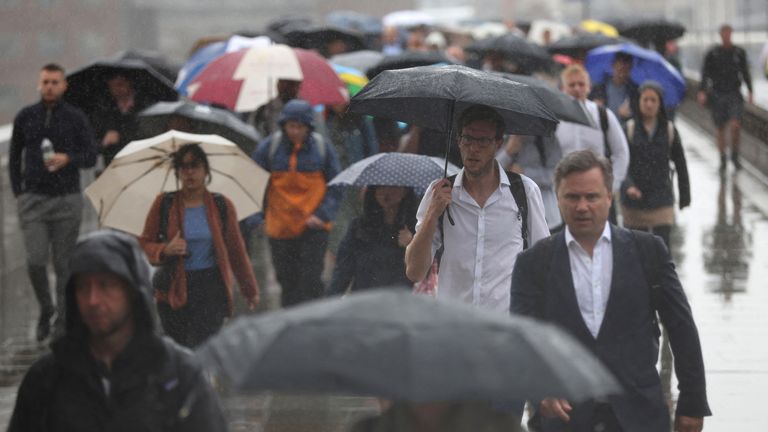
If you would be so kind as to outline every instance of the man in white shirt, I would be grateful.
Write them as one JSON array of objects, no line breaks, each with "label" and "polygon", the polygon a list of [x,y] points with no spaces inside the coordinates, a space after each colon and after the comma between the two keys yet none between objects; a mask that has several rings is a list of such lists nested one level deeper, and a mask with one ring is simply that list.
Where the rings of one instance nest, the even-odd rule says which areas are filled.
[{"label": "man in white shirt", "polygon": [[[598,105],[594,102],[587,99],[591,89],[591,82],[587,72],[581,65],[571,65],[562,71],[561,76],[562,90],[582,103],[594,127],[590,127],[570,122],[561,122],[556,131],[556,136],[560,144],[563,156],[578,150],[591,150],[596,154],[608,157],[612,163],[613,179],[612,192],[617,193],[626,175],[629,164],[630,153],[624,132],[618,120],[612,111],[606,109],[604,118],[606,123],[604,128],[602,123]],[[615,218],[611,218],[611,222],[615,222]]]},{"label": "man in white shirt", "polygon": [[659,352],[659,320],[668,329],[680,391],[676,407],[675,431],[698,432],[703,429],[703,417],[711,414],[708,406],[701,346],[691,310],[668,252],[661,239],[648,233],[625,230],[607,222],[612,197],[610,165],[606,159],[589,151],[577,151],[563,158],[555,172],[555,185],[560,209],[566,225],[565,229],[519,255],[513,275],[511,294],[511,312],[526,315],[556,324],[570,333],[595,353],[621,383],[624,392],[599,399],[579,402],[550,398],[538,402],[539,430],[585,432],[598,430],[613,431],[657,432],[670,430],[669,413],[656,366]]},{"label": "man in white shirt", "polygon": [[[475,105],[465,110],[459,120],[459,146],[464,166],[452,184],[447,178],[433,182],[428,189],[417,211],[416,234],[406,250],[406,273],[411,280],[417,281],[423,279],[442,245],[437,296],[457,299],[487,309],[504,313],[509,311],[511,277],[517,254],[522,251],[526,242],[529,246],[549,235],[540,191],[534,182],[525,176],[509,178],[494,157],[501,146],[505,127],[503,119],[497,112],[486,106]],[[527,229],[523,230],[523,211],[518,207],[510,185],[513,181],[522,181],[527,207]],[[523,239],[523,231],[528,231],[527,239]]]}]

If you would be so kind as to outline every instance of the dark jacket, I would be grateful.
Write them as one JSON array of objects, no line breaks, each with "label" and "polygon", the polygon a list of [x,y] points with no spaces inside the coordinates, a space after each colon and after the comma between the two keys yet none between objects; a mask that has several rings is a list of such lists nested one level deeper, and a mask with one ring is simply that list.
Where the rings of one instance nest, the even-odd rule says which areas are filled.
[{"label": "dark jacket", "polygon": [[378,287],[397,286],[412,287],[413,283],[407,277],[405,271],[405,249],[397,244],[398,227],[383,226],[375,233],[363,228],[361,218],[356,218],[352,222],[345,236],[340,243],[331,282],[327,290],[327,295],[336,295],[343,294],[351,283],[351,290],[356,291]]},{"label": "dark jacket", "polygon": [[738,92],[741,86],[742,81],[746,84],[750,92],[754,90],[747,60],[747,55],[744,49],[737,46],[727,49],[721,45],[717,45],[709,50],[705,56],[702,68],[701,76],[700,89],[704,91],[727,92]]},{"label": "dark jacket", "polygon": [[99,145],[105,134],[111,130],[118,132],[119,136],[119,142],[112,146],[104,147],[100,149],[105,158],[107,164],[113,159],[115,155],[129,143],[139,137],[139,128],[138,113],[151,105],[155,102],[137,93],[134,94],[134,106],[124,113],[119,109],[116,101],[111,96],[107,96],[99,101],[91,114],[91,119]]},{"label": "dark jacket", "polygon": [[[12,189],[15,196],[25,192],[54,196],[80,192],[80,180],[79,169],[92,167],[96,161],[96,147],[91,127],[84,113],[77,108],[64,102],[60,102],[49,108],[42,101],[21,110],[14,120],[13,129],[9,153],[9,170]],[[70,164],[55,172],[49,172],[44,163],[40,146],[45,137],[52,142],[55,152],[69,154]]]},{"label": "dark jacket", "polygon": [[[81,319],[75,298],[72,277],[66,287],[66,334],[52,343],[52,351],[32,365],[19,388],[16,404],[9,427],[10,432],[37,431],[224,431],[226,425],[217,399],[190,352],[161,336],[154,310],[148,264],[136,240],[131,236],[102,230],[80,241],[71,260],[72,275],[87,271],[104,271],[118,275],[134,288],[133,303],[134,335],[126,348],[114,361],[110,371],[97,362],[90,353],[86,328]],[[105,391],[104,380],[108,380],[110,392]]]},{"label": "dark jacket", "polygon": [[[686,161],[679,133],[676,128],[672,128],[674,136],[670,147],[668,124],[667,120],[660,120],[651,138],[640,120],[636,118],[632,134],[628,139],[630,154],[630,163],[627,176],[621,187],[621,203],[627,207],[641,209],[655,209],[674,205],[675,198],[673,188],[672,174],[670,170],[669,161],[673,161],[678,178],[679,200],[679,205],[681,209],[690,205],[690,185]],[[631,186],[635,186],[641,191],[642,197],[638,200],[629,199],[625,191]]]},{"label": "dark jacket", "polygon": [[[680,390],[676,410],[677,415],[700,417],[711,415],[707,400],[703,360],[697,329],[686,297],[669,254],[661,239],[650,234],[611,226],[613,258],[613,273],[609,298],[598,338],[593,337],[583,320],[576,297],[564,232],[560,232],[539,242],[519,255],[514,269],[511,288],[511,313],[532,316],[557,325],[574,336],[597,356],[622,384],[624,393],[606,398],[625,432],[654,432],[670,430],[669,414],[656,367],[659,351],[659,326],[655,319],[656,311],[668,333]],[[557,420],[545,419],[542,431],[587,431],[594,401],[575,403],[568,426]]]},{"label": "dark jacket", "polygon": [[[605,107],[609,106],[607,101],[608,95],[606,87],[612,76],[606,75],[601,83],[594,84],[588,98],[593,101],[600,100],[605,101]],[[631,80],[628,80],[626,85],[627,87],[627,96],[629,99],[629,105],[632,115],[639,113],[639,96],[638,85]],[[628,119],[620,117],[618,113],[614,113],[622,124]]]}]

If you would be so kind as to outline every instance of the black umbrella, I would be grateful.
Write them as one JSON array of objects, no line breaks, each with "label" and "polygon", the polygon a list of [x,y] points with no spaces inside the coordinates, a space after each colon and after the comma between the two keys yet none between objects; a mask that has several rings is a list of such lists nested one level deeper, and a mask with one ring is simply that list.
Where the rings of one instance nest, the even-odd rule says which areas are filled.
[{"label": "black umbrella", "polygon": [[156,136],[172,129],[198,134],[214,134],[219,135],[237,144],[246,154],[251,155],[261,138],[254,128],[244,122],[227,110],[212,107],[188,101],[178,101],[176,102],[160,102],[144,110],[138,114],[138,121],[141,138]]},{"label": "black umbrella", "polygon": [[557,123],[555,116],[531,87],[485,72],[458,65],[427,66],[385,71],[375,77],[351,100],[350,111],[397,120],[431,129],[450,133],[457,118],[467,107],[477,104],[486,105],[496,110],[505,120],[507,132],[522,135],[551,135]]},{"label": "black umbrella", "polygon": [[485,401],[511,403],[527,399],[536,400],[551,396],[576,401],[620,392],[620,387],[607,369],[572,337],[554,326],[519,317],[491,314],[461,303],[410,294],[400,288],[353,294],[341,299],[330,299],[265,314],[240,318],[204,344],[197,352],[204,365],[239,389],[259,391],[268,390],[322,392],[383,397],[414,402],[441,401]]},{"label": "black umbrella", "polygon": [[98,102],[108,97],[107,79],[115,74],[123,75],[131,82],[135,91],[141,98],[152,102],[163,101],[174,101],[178,99],[178,95],[171,81],[166,78],[143,60],[122,57],[122,53],[113,57],[96,61],[72,72],[67,77],[68,89],[64,96],[65,100],[83,109],[86,113],[90,113]]},{"label": "black umbrella", "polygon": [[556,115],[559,120],[577,123],[592,127],[592,125],[584,109],[579,102],[555,87],[539,79],[528,76],[504,73],[498,73],[504,78],[530,86],[539,96],[547,107]]},{"label": "black umbrella", "polygon": [[617,29],[621,35],[638,41],[642,44],[653,43],[657,45],[663,45],[664,42],[682,37],[686,29],[681,23],[662,19],[649,19],[644,20],[621,22],[616,25]]},{"label": "black umbrella", "polygon": [[526,71],[543,70],[549,69],[552,65],[552,61],[549,53],[542,47],[531,42],[524,38],[511,33],[506,33],[504,35],[483,39],[474,43],[467,47],[468,51],[482,54],[493,52],[500,54]]},{"label": "black umbrella", "polygon": [[401,54],[383,57],[376,65],[366,70],[366,74],[370,80],[385,70],[392,70],[403,69],[421,66],[426,66],[438,64],[455,64],[443,55],[439,53],[431,51],[406,51]]},{"label": "black umbrella", "polygon": [[324,50],[327,43],[336,40],[342,40],[345,44],[348,52],[361,50],[365,46],[362,33],[353,30],[331,25],[323,25],[298,28],[291,28],[284,34],[290,46],[308,49],[313,49]]},{"label": "black umbrella", "polygon": [[349,10],[341,10],[329,13],[326,17],[326,21],[330,24],[358,31],[366,35],[378,36],[381,34],[383,26],[382,27],[381,19],[376,17]]},{"label": "black umbrella", "polygon": [[565,37],[560,39],[546,47],[547,51],[553,54],[560,54],[576,58],[584,58],[589,50],[602,46],[629,42],[626,38],[616,38],[607,36],[600,33],[582,33]]},{"label": "black umbrella", "polygon": [[172,63],[165,55],[159,52],[150,50],[138,50],[134,49],[132,50],[122,51],[114,56],[114,58],[133,59],[143,60],[145,62],[170,81],[174,83],[181,67],[181,65]]}]

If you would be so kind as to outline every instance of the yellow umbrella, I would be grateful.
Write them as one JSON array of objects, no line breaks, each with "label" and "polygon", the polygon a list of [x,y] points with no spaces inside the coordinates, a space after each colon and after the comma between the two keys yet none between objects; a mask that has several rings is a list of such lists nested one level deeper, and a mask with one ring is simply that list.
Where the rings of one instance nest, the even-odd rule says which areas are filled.
[{"label": "yellow umbrella", "polygon": [[606,36],[611,37],[618,37],[619,33],[617,29],[613,26],[609,24],[600,21],[589,19],[590,20],[585,20],[580,23],[580,28],[587,32],[594,33],[601,33]]}]

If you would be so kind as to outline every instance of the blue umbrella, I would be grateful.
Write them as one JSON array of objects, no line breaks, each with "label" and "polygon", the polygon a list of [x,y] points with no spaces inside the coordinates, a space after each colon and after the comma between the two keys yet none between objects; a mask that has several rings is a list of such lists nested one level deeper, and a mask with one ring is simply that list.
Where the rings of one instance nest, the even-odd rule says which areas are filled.
[{"label": "blue umbrella", "polygon": [[685,94],[686,84],[684,79],[678,70],[662,57],[659,53],[631,44],[620,44],[616,45],[609,45],[593,49],[588,54],[585,61],[585,65],[594,83],[600,83],[612,74],[612,65],[615,55],[620,52],[631,55],[634,59],[630,77],[636,84],[641,84],[645,81],[650,80],[658,82],[664,90],[664,99],[667,106],[672,107],[679,105]]}]

